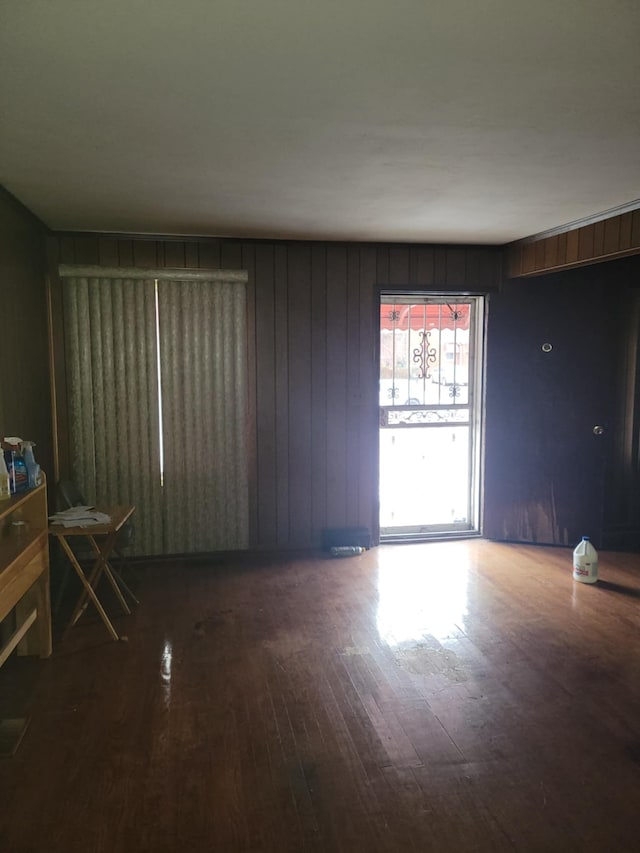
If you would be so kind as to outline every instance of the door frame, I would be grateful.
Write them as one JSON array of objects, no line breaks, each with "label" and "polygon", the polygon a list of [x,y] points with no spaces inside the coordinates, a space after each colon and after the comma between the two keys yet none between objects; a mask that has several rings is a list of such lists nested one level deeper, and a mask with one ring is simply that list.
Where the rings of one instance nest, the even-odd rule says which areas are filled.
[{"label": "door frame", "polygon": [[[450,290],[418,288],[407,286],[379,286],[375,290],[375,317],[376,339],[374,351],[376,370],[376,409],[378,416],[376,435],[376,470],[377,498],[374,510],[374,541],[384,543],[479,537],[483,535],[485,447],[486,340],[489,295],[485,292],[471,292],[467,290]],[[380,523],[380,399],[379,390],[381,347],[380,336],[380,306],[384,298],[390,299],[414,296],[418,301],[423,298],[473,300],[477,305],[478,314],[473,327],[474,339],[469,344],[474,353],[473,374],[473,402],[469,401],[470,414],[469,425],[471,432],[470,463],[470,515],[473,522],[473,530],[456,530],[394,536],[386,534],[381,540]]]}]

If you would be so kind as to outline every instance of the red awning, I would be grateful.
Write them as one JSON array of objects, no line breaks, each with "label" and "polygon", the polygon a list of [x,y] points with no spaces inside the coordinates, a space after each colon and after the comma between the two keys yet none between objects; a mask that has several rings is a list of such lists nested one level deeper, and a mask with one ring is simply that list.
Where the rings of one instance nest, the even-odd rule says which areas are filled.
[{"label": "red awning", "polygon": [[415,331],[426,329],[469,329],[470,303],[433,304],[402,304],[386,303],[381,305],[380,316],[380,328],[390,330],[396,329],[403,330],[410,328]]}]

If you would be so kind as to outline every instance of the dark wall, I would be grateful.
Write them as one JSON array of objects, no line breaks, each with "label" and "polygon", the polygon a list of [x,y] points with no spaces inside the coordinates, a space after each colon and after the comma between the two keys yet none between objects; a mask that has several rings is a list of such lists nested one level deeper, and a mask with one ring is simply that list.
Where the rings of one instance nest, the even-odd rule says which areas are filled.
[{"label": "dark wall", "polygon": [[[75,234],[49,237],[49,270],[54,271],[58,263],[128,266],[245,269],[249,271],[249,352],[252,361],[250,439],[252,454],[251,522],[253,547],[290,548],[317,545],[322,527],[363,524],[375,529],[377,522],[377,429],[376,298],[380,288],[410,288],[427,291],[497,292],[501,283],[501,252],[493,248],[481,248],[227,240],[156,240]],[[43,225],[8,194],[0,194],[0,265],[2,301],[2,334],[0,338],[0,432],[18,434],[36,440],[38,459],[54,480],[47,335],[47,307]],[[605,278],[620,329],[613,338],[615,368],[611,377],[613,396],[604,510],[605,544],[610,547],[640,547],[640,400],[638,394],[640,311],[640,260],[633,257],[600,265],[598,275]],[[64,366],[56,274],[52,276],[58,404],[60,471],[68,471]],[[572,281],[586,273],[576,270],[554,276],[570,275]]]},{"label": "dark wall", "polygon": [[609,305],[608,314],[617,319],[617,328],[613,334],[615,367],[611,377],[613,401],[605,484],[604,520],[604,547],[640,550],[640,276],[640,257],[634,257],[599,265],[606,278]]},{"label": "dark wall", "polygon": [[[501,251],[494,248],[481,248],[228,240],[156,240],[76,235],[59,235],[50,241],[51,270],[59,263],[146,267],[246,269],[249,274],[250,381],[251,389],[250,445],[252,449],[251,524],[252,546],[259,548],[301,548],[319,545],[321,528],[360,525],[377,527],[377,296],[380,288],[408,288],[427,291],[491,292],[498,289],[501,275]],[[61,471],[70,464],[65,440],[64,367],[59,303],[54,300]]]},{"label": "dark wall", "polygon": [[46,228],[7,192],[0,190],[0,435],[16,435],[36,442],[36,457],[47,474],[51,476],[53,464],[46,284],[45,239]]},{"label": "dark wall", "polygon": [[[640,257],[635,256],[543,276],[506,280],[499,294],[490,299],[487,356],[484,532],[489,538],[550,544],[573,545],[584,533],[606,548],[640,548],[639,384],[638,345],[640,326]],[[552,350],[545,354],[542,343],[551,342]],[[594,427],[601,428],[602,434],[594,435]]]}]

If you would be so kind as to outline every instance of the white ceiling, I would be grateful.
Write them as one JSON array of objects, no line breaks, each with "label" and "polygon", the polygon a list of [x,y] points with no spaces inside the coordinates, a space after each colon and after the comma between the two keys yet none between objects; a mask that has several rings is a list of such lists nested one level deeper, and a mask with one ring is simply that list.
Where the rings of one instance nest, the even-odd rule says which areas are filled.
[{"label": "white ceiling", "polygon": [[503,243],[629,203],[640,196],[640,2],[636,0],[195,0],[5,0],[0,6],[0,182],[52,228],[166,234],[442,242]]}]

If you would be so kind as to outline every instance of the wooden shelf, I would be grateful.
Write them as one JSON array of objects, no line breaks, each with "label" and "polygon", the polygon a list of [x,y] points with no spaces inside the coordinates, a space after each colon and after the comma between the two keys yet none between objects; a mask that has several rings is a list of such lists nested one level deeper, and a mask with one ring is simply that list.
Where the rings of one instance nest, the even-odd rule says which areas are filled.
[{"label": "wooden shelf", "polygon": [[[52,652],[49,575],[48,524],[46,481],[39,486],[0,502],[0,620],[4,642],[0,644],[0,667],[15,649],[20,656],[32,654],[47,658]],[[0,754],[13,754],[22,737],[27,719],[0,720]]]},{"label": "wooden shelf", "polygon": [[23,521],[27,524],[46,529],[48,525],[48,518],[46,488],[46,482],[43,481],[41,485],[12,496],[8,500],[0,501],[0,526],[19,521]]}]

